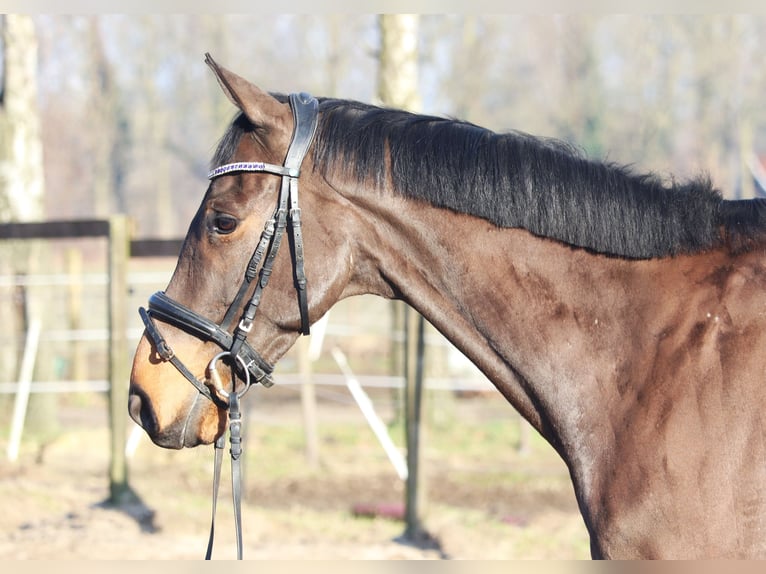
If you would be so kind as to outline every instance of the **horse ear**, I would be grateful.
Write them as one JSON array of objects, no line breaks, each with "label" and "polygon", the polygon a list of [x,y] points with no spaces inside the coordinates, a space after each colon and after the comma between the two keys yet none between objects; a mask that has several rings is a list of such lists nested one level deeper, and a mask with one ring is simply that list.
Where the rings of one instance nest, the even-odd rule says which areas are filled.
[{"label": "horse ear", "polygon": [[273,126],[285,112],[285,107],[277,100],[269,94],[243,78],[217,64],[209,53],[205,53],[205,62],[214,73],[219,84],[231,102],[243,112],[254,125],[268,127]]}]

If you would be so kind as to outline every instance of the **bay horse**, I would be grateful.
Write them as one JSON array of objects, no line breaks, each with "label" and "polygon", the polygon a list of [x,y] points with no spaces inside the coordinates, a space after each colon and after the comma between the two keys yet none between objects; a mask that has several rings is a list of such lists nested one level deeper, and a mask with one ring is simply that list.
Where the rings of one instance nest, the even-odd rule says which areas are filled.
[{"label": "bay horse", "polygon": [[[154,295],[144,315],[147,329],[137,348],[131,376],[129,412],[158,446],[180,448],[213,443],[225,432],[228,414],[220,383],[236,385],[236,377],[210,367],[220,355],[245,382],[271,384],[271,369],[298,337],[342,298],[366,293],[408,302],[478,366],[497,389],[556,450],[568,467],[595,558],[766,558],[766,202],[759,200],[725,201],[706,176],[682,182],[587,158],[566,143],[515,132],[496,133],[467,122],[415,114],[351,101],[270,94],[207,58],[225,94],[239,110],[214,154],[210,184],[190,227],[167,291]],[[272,244],[286,228],[287,240],[277,253]]]}]

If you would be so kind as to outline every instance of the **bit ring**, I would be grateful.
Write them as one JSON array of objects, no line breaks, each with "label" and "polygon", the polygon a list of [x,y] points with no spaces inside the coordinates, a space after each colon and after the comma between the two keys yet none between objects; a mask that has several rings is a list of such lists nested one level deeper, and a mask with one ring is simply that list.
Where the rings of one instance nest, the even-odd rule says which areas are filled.
[{"label": "bit ring", "polygon": [[[227,400],[229,399],[231,392],[223,388],[223,383],[217,370],[216,363],[222,358],[228,356],[233,357],[240,365],[245,375],[244,387],[241,391],[236,393],[238,397],[242,397],[249,389],[251,385],[250,373],[244,360],[238,355],[234,355],[228,351],[223,351],[214,356],[209,363],[207,368],[209,375],[208,381],[211,381],[216,392],[222,397]],[[233,387],[232,392],[236,391],[236,375],[232,382]]]}]

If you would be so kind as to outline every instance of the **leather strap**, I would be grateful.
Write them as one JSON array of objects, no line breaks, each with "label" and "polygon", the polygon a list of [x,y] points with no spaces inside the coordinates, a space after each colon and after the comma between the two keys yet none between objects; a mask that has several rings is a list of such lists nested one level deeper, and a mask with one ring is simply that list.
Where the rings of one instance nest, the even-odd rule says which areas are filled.
[{"label": "leather strap", "polygon": [[[232,391],[229,396],[229,438],[230,442],[232,494],[237,554],[237,560],[243,560],[243,545],[241,512],[242,472],[241,463],[242,447],[240,395]],[[215,441],[214,473],[213,488],[212,513],[208,544],[204,560],[211,560],[215,534],[215,522],[222,463],[222,455],[225,442],[225,433]]]},{"label": "leather strap", "polygon": [[[150,296],[148,304],[148,312],[145,308],[138,309],[147,331],[147,335],[151,338],[162,358],[168,360],[176,357],[162,336],[151,318],[157,318],[203,340],[215,342],[218,346],[225,350],[231,349],[233,342],[233,337],[213,322],[192,311],[183,305],[170,298],[163,292],[157,292]],[[268,363],[247,343],[243,342],[240,347],[239,354],[244,362],[248,367],[252,381],[268,387],[273,385],[272,373],[274,368]],[[190,382],[199,388],[195,377],[189,378],[187,368],[179,369]],[[161,347],[166,349],[170,355],[163,356],[160,352]],[[177,364],[171,361],[177,368]]]},{"label": "leather strap", "polygon": [[229,307],[221,324],[222,329],[228,331],[234,320],[235,315],[241,307],[245,296],[248,291],[253,280],[257,275],[259,266],[263,257],[267,250],[274,236],[276,223],[275,219],[276,213],[272,218],[267,221],[262,232],[260,240],[247,266],[243,280],[238,291]]},{"label": "leather strap", "polygon": [[193,374],[178,358],[167,344],[144,307],[140,307],[139,313],[147,331],[147,335],[151,338],[159,355],[164,361],[168,361],[203,395],[217,405],[224,408],[227,406],[221,403],[220,399],[210,391],[210,389]]},{"label": "leather strap", "polygon": [[216,441],[214,445],[214,471],[213,486],[212,513],[209,537],[205,560],[210,560],[212,556],[212,552],[215,532],[215,522],[217,506],[217,501],[220,483],[220,479],[222,463],[222,455],[225,442],[225,432]]},{"label": "leather strap", "polygon": [[236,172],[265,172],[285,176],[297,177],[297,171],[288,167],[262,162],[235,162],[218,167],[212,170],[208,174],[208,179],[211,180],[226,174]]},{"label": "leather strap", "polygon": [[[314,137],[317,126],[318,101],[306,93],[290,94],[290,102],[294,117],[294,128],[293,141],[295,145],[290,147],[285,163],[287,168],[299,168]],[[298,196],[298,178],[290,178],[290,223],[291,221],[295,285],[298,293],[301,322],[301,332],[304,336],[309,334],[310,330],[307,296],[307,281],[304,268],[304,252]]]},{"label": "leather strap", "polygon": [[[272,219],[267,223],[253,259],[264,241],[267,231],[274,230],[255,290],[243,312],[241,320],[234,334],[235,346],[232,350],[235,354],[249,332],[261,299],[262,293],[268,284],[276,257],[288,222],[287,217],[289,212],[292,243],[295,284],[298,294],[302,334],[308,335],[310,330],[308,313],[307,292],[307,282],[304,269],[304,253],[298,197],[298,177],[300,173],[300,167],[314,137],[317,126],[318,101],[307,93],[289,95],[290,105],[294,120],[293,135],[286,156],[284,167],[291,175],[282,178],[278,203]],[[232,304],[227,312],[228,317],[235,306]],[[245,293],[244,280],[239,292]]]},{"label": "leather strap", "polygon": [[241,496],[242,488],[241,465],[242,446],[241,423],[242,425],[241,417],[239,397],[236,393],[232,393],[230,397],[229,410],[229,423],[231,466],[232,494],[237,551],[237,559],[241,561],[243,554],[242,526],[241,513]]}]

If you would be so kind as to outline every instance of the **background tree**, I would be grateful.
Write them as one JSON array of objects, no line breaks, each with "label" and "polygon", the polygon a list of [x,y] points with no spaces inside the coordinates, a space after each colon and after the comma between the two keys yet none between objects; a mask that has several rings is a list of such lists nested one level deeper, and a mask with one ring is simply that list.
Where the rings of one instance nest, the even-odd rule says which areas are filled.
[{"label": "background tree", "polygon": [[[97,190],[104,187],[101,166],[111,165],[112,209],[122,202],[143,235],[182,235],[206,185],[204,176],[213,145],[234,113],[201,62],[204,51],[268,89],[284,92],[298,91],[370,101],[377,97],[379,32],[375,15],[280,15],[267,19],[249,15],[103,15],[91,17],[37,16],[41,45],[39,100],[43,117],[48,213],[73,217],[92,216],[104,209]],[[497,130],[518,129],[536,134],[567,138],[590,154],[681,177],[708,170],[725,193],[736,196],[743,180],[742,149],[766,147],[766,109],[761,103],[766,75],[760,73],[766,17],[759,15],[466,15],[425,15],[420,20],[418,76],[422,111],[460,117]],[[100,142],[116,138],[110,150]],[[286,35],[299,40],[286,45]]]},{"label": "background tree", "polygon": [[[2,90],[0,94],[0,221],[24,222],[44,219],[44,188],[41,125],[38,109],[37,40],[34,22],[29,16],[10,14],[0,17],[2,40]],[[45,299],[42,293],[38,295],[21,281],[13,288],[12,305],[0,307],[0,321],[6,333],[16,334],[9,340],[4,340],[0,350],[3,367],[0,374],[3,380],[16,380],[25,335],[32,321],[42,321],[45,316]],[[5,242],[1,245],[0,272],[6,276],[20,278],[44,270],[42,259],[45,251],[41,244],[25,241],[21,242]],[[29,401],[27,423],[43,446],[56,433],[55,396],[48,394],[33,394]],[[50,361],[37,361],[36,377],[46,379],[50,371]]]},{"label": "background tree", "polygon": [[16,15],[5,15],[0,18],[2,30],[2,88],[0,103],[0,217],[5,221],[27,221],[39,218],[43,212],[43,185],[41,129],[37,103],[37,42],[34,23],[30,16]]},{"label": "background tree", "polygon": [[87,21],[87,31],[89,62],[89,69],[86,77],[90,80],[88,124],[96,127],[90,137],[90,155],[92,159],[92,183],[93,215],[103,219],[112,213],[124,212],[127,206],[125,183],[125,176],[128,171],[127,152],[130,145],[130,135],[128,127],[128,117],[121,103],[121,93],[110,61],[106,54],[100,20],[95,16],[90,16]]},{"label": "background tree", "polygon": [[[421,439],[423,435],[421,421],[423,342],[425,320],[416,311],[400,302],[393,302],[392,309],[394,329],[405,332],[405,346],[402,364],[405,376],[404,409],[405,435],[408,474],[406,481],[405,504],[405,517],[406,527],[403,537],[411,541],[423,542],[429,538],[422,521],[425,483],[421,461]],[[381,105],[419,112],[422,106],[419,87],[418,60],[419,17],[415,15],[379,15],[380,44],[378,76],[378,97]],[[399,354],[392,348],[392,358]]]}]

